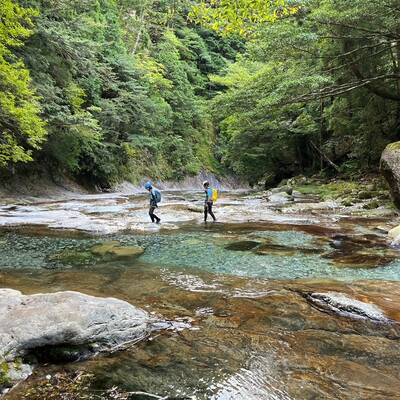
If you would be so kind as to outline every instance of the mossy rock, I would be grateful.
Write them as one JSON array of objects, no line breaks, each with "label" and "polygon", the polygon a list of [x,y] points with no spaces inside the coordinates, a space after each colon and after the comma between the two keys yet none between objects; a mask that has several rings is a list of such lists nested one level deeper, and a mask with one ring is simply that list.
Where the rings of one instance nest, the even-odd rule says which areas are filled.
[{"label": "mossy rock", "polygon": [[3,361],[0,361],[0,389],[3,388],[7,388],[11,386],[13,384],[12,383],[8,375],[9,370],[9,366],[7,362]]},{"label": "mossy rock", "polygon": [[373,191],[368,191],[364,190],[366,191],[360,191],[358,194],[358,198],[361,200],[372,199],[377,194]]},{"label": "mossy rock", "polygon": [[388,146],[387,144],[387,149],[392,150],[400,150],[400,141],[396,142],[394,142],[389,144]]},{"label": "mossy rock", "polygon": [[91,249],[91,253],[96,256],[108,259],[124,259],[135,258],[139,256],[144,253],[144,248],[137,246],[121,246],[119,241],[110,241],[109,242],[105,242],[101,244],[93,246]]},{"label": "mossy rock", "polygon": [[138,257],[144,253],[144,249],[142,247],[136,246],[115,246],[110,249],[107,253],[107,255],[109,255],[117,259],[129,259]]},{"label": "mossy rock", "polygon": [[117,241],[108,241],[110,242],[105,242],[101,244],[96,245],[91,248],[91,253],[94,255],[103,257],[104,256],[113,248],[120,245],[121,244]]},{"label": "mossy rock", "polygon": [[348,199],[343,199],[341,203],[343,206],[348,207],[352,206],[354,204],[352,199],[346,198]]},{"label": "mossy rock", "polygon": [[372,201],[364,205],[363,208],[367,210],[370,210],[378,208],[380,205],[380,204],[377,200],[373,200],[375,201]]},{"label": "mossy rock", "polygon": [[61,252],[53,254],[48,257],[48,261],[57,263],[73,265],[81,265],[90,264],[93,260],[93,255],[89,252],[85,251],[73,250],[65,250]]}]

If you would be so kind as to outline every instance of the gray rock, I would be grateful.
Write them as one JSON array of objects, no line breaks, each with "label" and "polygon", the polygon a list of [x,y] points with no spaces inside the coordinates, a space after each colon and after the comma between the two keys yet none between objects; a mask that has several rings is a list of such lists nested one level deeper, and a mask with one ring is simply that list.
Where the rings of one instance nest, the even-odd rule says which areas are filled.
[{"label": "gray rock", "polygon": [[284,186],[280,186],[269,190],[271,194],[284,193],[290,195],[292,195],[293,191],[293,189],[291,186],[285,185]]},{"label": "gray rock", "polygon": [[11,362],[7,364],[7,378],[11,384],[15,383],[19,381],[27,379],[32,373],[33,372],[33,368],[31,365],[20,362]]},{"label": "gray rock", "polygon": [[293,196],[290,195],[285,192],[280,192],[282,193],[274,193],[269,196],[269,201],[273,203],[279,204],[283,204],[294,201],[294,200]]},{"label": "gray rock", "polygon": [[319,309],[353,319],[365,319],[382,323],[389,323],[391,322],[380,308],[374,304],[364,302],[353,298],[343,293],[331,292],[326,292],[324,293],[309,293],[305,294],[305,298],[311,303]]},{"label": "gray rock", "polygon": [[380,166],[381,172],[387,182],[389,186],[392,198],[397,208],[400,208],[400,142],[396,142],[388,145],[383,152],[381,158],[380,162]]},{"label": "gray rock", "polygon": [[99,298],[71,291],[46,294],[23,295],[18,291],[10,289],[0,289],[0,358],[10,361],[35,349],[44,346],[73,345],[83,345],[94,346],[101,350],[110,350],[121,347],[125,344],[140,340],[146,337],[150,331],[151,319],[148,313],[124,301],[112,298]]}]

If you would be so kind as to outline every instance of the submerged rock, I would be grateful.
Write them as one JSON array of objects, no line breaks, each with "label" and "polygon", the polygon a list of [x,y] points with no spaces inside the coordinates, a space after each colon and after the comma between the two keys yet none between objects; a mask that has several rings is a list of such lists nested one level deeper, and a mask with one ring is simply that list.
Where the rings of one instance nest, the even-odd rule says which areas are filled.
[{"label": "submerged rock", "polygon": [[362,319],[367,319],[376,322],[385,323],[389,323],[390,321],[379,307],[373,304],[357,300],[342,293],[330,292],[324,293],[309,293],[305,294],[305,298],[316,307],[324,311],[332,312],[332,313],[351,318]]},{"label": "submerged rock", "polygon": [[374,254],[362,253],[358,252],[350,255],[341,255],[333,254],[327,255],[326,258],[332,259],[333,263],[337,266],[347,268],[372,269],[387,265],[394,261],[396,257],[390,254]]},{"label": "submerged rock", "polygon": [[239,242],[235,242],[228,244],[225,248],[226,250],[237,251],[248,251],[253,249],[260,245],[260,243],[256,241],[237,241]]},{"label": "submerged rock", "polygon": [[271,243],[264,243],[255,249],[256,254],[261,255],[271,255],[292,256],[298,254],[319,254],[324,252],[324,249],[320,248],[303,247],[293,246],[289,246]]},{"label": "submerged rock", "polygon": [[112,241],[108,242],[93,246],[91,249],[92,254],[100,257],[120,259],[126,259],[135,258],[139,256],[144,253],[144,249],[139,246],[121,246],[118,241]]},{"label": "submerged rock", "polygon": [[51,264],[56,264],[60,263],[60,264],[77,266],[80,265],[86,265],[90,264],[93,260],[93,256],[90,252],[75,250],[64,250],[64,251],[50,255],[47,259],[51,263],[49,267],[51,268]]},{"label": "submerged rock", "polygon": [[324,258],[331,259],[336,266],[340,266],[348,268],[375,268],[386,265],[399,258],[400,256],[400,252],[387,246],[387,243],[383,237],[375,235],[349,236],[340,235],[336,235],[328,245],[335,250],[323,255]]},{"label": "submerged rock", "polygon": [[94,346],[99,350],[110,350],[144,338],[148,335],[150,328],[150,316],[144,311],[124,301],[113,298],[99,298],[76,292],[62,292],[47,294],[24,295],[18,291],[10,289],[0,289],[0,358],[10,361],[21,355],[29,353],[38,348],[45,346],[79,345]]},{"label": "submerged rock", "polygon": [[108,251],[108,255],[109,254],[114,257],[120,259],[135,258],[139,256],[144,253],[144,249],[142,247],[136,246],[115,246]]},{"label": "submerged rock", "polygon": [[101,244],[93,246],[91,249],[92,254],[96,255],[97,256],[104,256],[114,247],[119,245],[120,243],[117,241],[108,241],[110,242],[105,242]]}]

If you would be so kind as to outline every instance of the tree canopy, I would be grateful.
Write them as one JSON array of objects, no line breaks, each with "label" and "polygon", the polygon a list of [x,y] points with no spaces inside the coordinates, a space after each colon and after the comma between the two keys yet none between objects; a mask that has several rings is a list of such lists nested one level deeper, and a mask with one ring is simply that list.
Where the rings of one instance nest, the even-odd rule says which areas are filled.
[{"label": "tree canopy", "polygon": [[317,171],[323,169],[330,173],[358,173],[363,170],[377,167],[381,151],[388,142],[399,139],[400,118],[399,85],[400,48],[398,42],[400,2],[396,0],[386,0],[379,2],[328,0],[298,1],[295,13],[278,18],[272,23],[258,23],[255,32],[247,42],[246,52],[222,74],[213,77],[212,81],[226,88],[210,103],[224,148],[221,157],[222,162],[254,183],[263,176],[272,174],[278,180],[297,173]]},{"label": "tree canopy", "polygon": [[23,45],[23,40],[31,35],[32,19],[36,14],[32,9],[21,7],[10,0],[3,0],[0,9],[0,130],[0,167],[5,167],[11,163],[32,161],[32,149],[37,149],[44,140],[46,133],[43,122],[39,116],[40,110],[38,99],[32,87],[30,75],[23,62],[13,51]]},{"label": "tree canopy", "polygon": [[7,110],[6,117],[2,117],[2,165],[32,159],[34,149],[38,150],[48,132],[47,139],[41,150],[34,153],[35,164],[50,166],[53,173],[70,175],[84,182],[106,188],[124,178],[136,180],[145,175],[163,178],[177,179],[205,168],[211,169],[216,167],[212,151],[215,138],[210,119],[206,110],[206,101],[215,90],[207,75],[221,71],[241,47],[241,41],[234,39],[220,40],[209,30],[191,24],[186,20],[190,2],[185,0],[54,0],[8,0],[1,8],[9,27],[16,31],[3,31],[1,68],[13,69],[4,71],[7,87],[1,88],[2,116]]},{"label": "tree canopy", "polygon": [[379,2],[336,0],[239,0],[234,2],[223,0],[4,0],[1,5],[0,52],[0,168],[15,167],[32,160],[32,167],[74,177],[81,182],[106,188],[123,179],[138,181],[143,176],[165,179],[180,179],[203,169],[238,174],[252,183],[269,176],[274,182],[297,173],[355,174],[377,168],[381,151],[388,142],[400,139],[400,0],[383,0]]},{"label": "tree canopy", "polygon": [[233,33],[244,35],[257,30],[260,24],[275,22],[280,18],[290,15],[296,12],[297,6],[284,0],[237,0],[232,2],[231,0],[213,0],[209,1],[202,1],[192,7],[191,14],[192,18],[207,27],[225,35]]}]

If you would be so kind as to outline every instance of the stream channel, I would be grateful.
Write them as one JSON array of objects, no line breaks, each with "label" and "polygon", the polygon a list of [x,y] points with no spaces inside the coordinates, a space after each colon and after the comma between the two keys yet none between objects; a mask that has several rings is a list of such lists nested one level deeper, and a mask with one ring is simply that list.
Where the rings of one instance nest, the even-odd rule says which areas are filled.
[{"label": "stream channel", "polygon": [[[385,234],[377,227],[395,223],[388,217],[351,216],[333,204],[323,204],[307,199],[291,205],[268,204],[261,197],[243,192],[225,192],[214,208],[220,222],[203,225],[202,220],[202,194],[194,191],[166,193],[159,211],[162,221],[160,226],[149,224],[146,210],[147,198],[141,194],[130,196],[115,194],[17,202],[10,200],[0,207],[0,286],[19,290],[25,294],[73,290],[96,296],[122,299],[170,322],[146,340],[113,354],[103,354],[91,359],[59,364],[47,363],[36,368],[33,375],[4,397],[10,400],[26,398],[30,390],[60,372],[72,374],[82,370],[92,377],[89,390],[95,393],[116,388],[123,392],[141,392],[172,399],[375,399],[400,399],[400,251],[391,247]],[[91,250],[94,246],[111,241],[126,246],[141,246],[145,251],[140,257],[125,260],[94,257]],[[138,393],[128,398],[135,399],[157,398]]]}]

